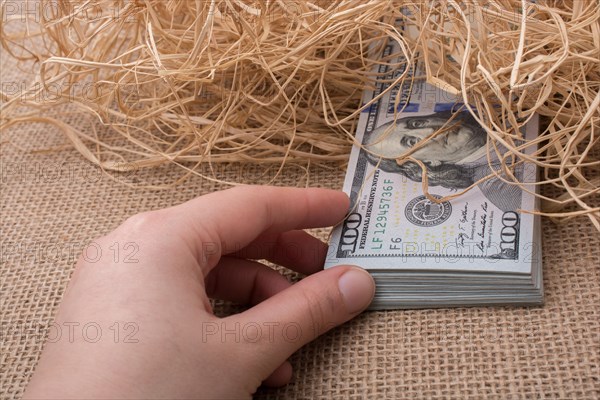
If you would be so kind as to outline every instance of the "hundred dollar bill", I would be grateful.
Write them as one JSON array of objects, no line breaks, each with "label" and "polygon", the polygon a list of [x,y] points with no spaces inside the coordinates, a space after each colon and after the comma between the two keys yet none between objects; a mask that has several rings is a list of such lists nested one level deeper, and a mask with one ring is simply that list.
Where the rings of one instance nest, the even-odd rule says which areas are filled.
[{"label": "hundred dollar bill", "polygon": [[[343,264],[357,265],[374,272],[386,291],[404,290],[406,282],[416,286],[433,272],[438,273],[440,282],[463,281],[469,276],[469,285],[489,281],[489,274],[506,274],[509,286],[520,278],[539,290],[541,282],[538,217],[518,211],[536,209],[535,196],[515,185],[505,182],[500,175],[475,185],[470,191],[450,201],[433,202],[424,195],[422,187],[422,169],[417,163],[396,160],[435,132],[443,132],[411,154],[426,166],[430,194],[438,200],[468,188],[490,174],[486,133],[465,108],[460,98],[418,78],[426,75],[421,61],[409,65],[398,58],[394,62],[402,67],[392,69],[393,62],[377,66],[379,79],[374,90],[366,91],[363,99],[365,103],[377,97],[387,88],[386,84],[404,72],[413,77],[400,87],[395,87],[360,115],[355,140],[363,145],[353,147],[344,186],[351,199],[352,210],[344,222],[333,230],[325,268]],[[530,191],[535,193],[536,165],[513,165],[513,173]],[[526,126],[524,136],[530,139],[538,135],[538,120],[533,118]],[[389,42],[380,57],[389,58],[401,53],[395,42]],[[406,272],[399,278],[393,275],[397,270]],[[389,280],[396,280],[395,287]]]}]

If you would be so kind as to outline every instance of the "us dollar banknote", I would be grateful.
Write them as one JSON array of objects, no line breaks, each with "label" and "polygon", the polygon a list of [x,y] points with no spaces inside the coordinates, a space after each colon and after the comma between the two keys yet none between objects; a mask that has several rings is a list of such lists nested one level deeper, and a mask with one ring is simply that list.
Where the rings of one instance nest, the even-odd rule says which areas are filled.
[{"label": "us dollar banknote", "polygon": [[[351,264],[375,271],[412,271],[416,273],[427,271],[473,273],[478,272],[507,274],[511,276],[530,275],[540,256],[539,242],[536,238],[539,228],[536,216],[519,211],[536,209],[535,190],[536,166],[516,163],[510,169],[512,175],[526,186],[527,191],[510,182],[513,178],[500,173],[500,163],[489,155],[487,134],[456,95],[426,82],[424,67],[421,61],[410,63],[403,61],[399,47],[394,41],[384,46],[380,58],[392,61],[377,65],[377,79],[374,90],[365,91],[364,104],[376,98],[387,89],[387,93],[362,112],[356,131],[356,142],[362,144],[353,146],[344,186],[351,199],[351,211],[345,220],[332,233],[326,267],[342,264]],[[429,191],[435,202],[423,192],[423,169],[419,163],[401,158],[412,150],[411,156],[425,165]],[[534,118],[528,122],[522,134],[529,140],[538,134],[538,121]],[[452,200],[439,202],[444,197],[454,194],[472,186],[471,190]],[[407,75],[405,83],[389,88],[390,82],[403,74]],[[495,169],[496,176],[482,181]],[[433,135],[432,140],[421,142]]]}]

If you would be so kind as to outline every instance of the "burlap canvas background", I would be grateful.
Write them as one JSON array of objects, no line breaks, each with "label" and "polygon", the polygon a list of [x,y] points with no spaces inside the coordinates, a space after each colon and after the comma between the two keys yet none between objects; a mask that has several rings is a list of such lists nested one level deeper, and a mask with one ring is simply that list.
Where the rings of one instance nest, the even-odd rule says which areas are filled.
[{"label": "burlap canvas background", "polygon": [[[592,399],[600,397],[600,236],[584,218],[557,225],[545,219],[543,225],[543,256],[546,302],[544,306],[531,308],[487,307],[406,311],[368,312],[317,340],[293,356],[294,382],[282,389],[259,391],[257,398],[317,398],[495,398],[577,398]],[[45,125],[19,125],[1,134],[2,259],[0,285],[1,333],[0,374],[2,399],[20,398],[43,348],[44,337],[56,311],[80,250],[94,238],[113,229],[129,216],[138,212],[170,206],[225,187],[209,180],[195,177],[172,189],[159,191],[130,188],[122,182],[169,183],[182,173],[175,166],[134,172],[112,180],[70,148],[60,133]],[[301,169],[290,168],[274,184],[281,185],[341,188],[344,172],[330,169],[311,170],[309,178]],[[244,166],[229,166],[218,171],[222,179],[237,179],[241,176],[247,183],[265,183],[271,178]],[[4,53],[0,53],[2,85],[29,80]],[[90,129],[90,122],[75,114],[66,117],[82,129]],[[236,308],[228,304],[216,303],[218,314],[234,313]],[[327,231],[322,230],[316,233],[325,238]]]}]

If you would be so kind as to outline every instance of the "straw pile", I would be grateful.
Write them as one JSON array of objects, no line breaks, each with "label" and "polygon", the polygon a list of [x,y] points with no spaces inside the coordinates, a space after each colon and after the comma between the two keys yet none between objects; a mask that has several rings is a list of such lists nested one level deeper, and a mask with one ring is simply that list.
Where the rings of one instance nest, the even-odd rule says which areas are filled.
[{"label": "straw pile", "polygon": [[[380,46],[389,38],[401,44],[405,58],[424,57],[429,82],[461,94],[473,115],[487,130],[492,153],[500,143],[510,151],[498,155],[505,165],[515,162],[535,162],[543,171],[540,184],[562,188],[564,195],[543,199],[543,213],[559,219],[585,215],[600,230],[600,173],[598,130],[600,126],[600,8],[597,0],[545,1],[488,0],[484,1],[314,0],[39,0],[26,2],[33,13],[4,0],[1,9],[2,26],[0,35],[3,51],[33,66],[38,80],[28,90],[16,92],[3,84],[0,129],[33,120],[58,126],[85,158],[107,170],[119,171],[176,162],[188,174],[197,173],[203,164],[242,162],[268,166],[328,164],[343,167],[348,158],[355,124],[361,110],[360,95],[374,81],[373,65],[390,61],[370,58],[369,48]],[[65,123],[56,110],[51,117],[42,112],[69,103],[110,128],[111,137],[80,131]],[[535,142],[519,142],[519,129],[536,112],[546,123]],[[420,27],[420,36],[413,39],[404,37],[394,24],[405,6],[413,23]],[[524,152],[531,145],[540,147],[532,156]],[[36,108],[30,113],[21,111],[23,105]]]}]

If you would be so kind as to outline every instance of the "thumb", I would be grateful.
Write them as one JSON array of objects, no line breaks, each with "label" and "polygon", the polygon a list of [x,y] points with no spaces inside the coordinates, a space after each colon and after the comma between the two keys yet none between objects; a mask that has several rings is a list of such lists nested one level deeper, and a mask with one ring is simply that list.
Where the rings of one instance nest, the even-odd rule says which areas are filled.
[{"label": "thumb", "polygon": [[370,274],[361,268],[349,266],[338,266],[312,275],[273,296],[254,307],[236,316],[237,320],[242,324],[253,324],[257,326],[269,327],[269,333],[264,329],[262,340],[256,341],[257,351],[254,355],[262,358],[262,364],[271,372],[278,367],[298,349],[330,329],[349,320],[364,310],[372,301],[375,290],[375,284]]}]

